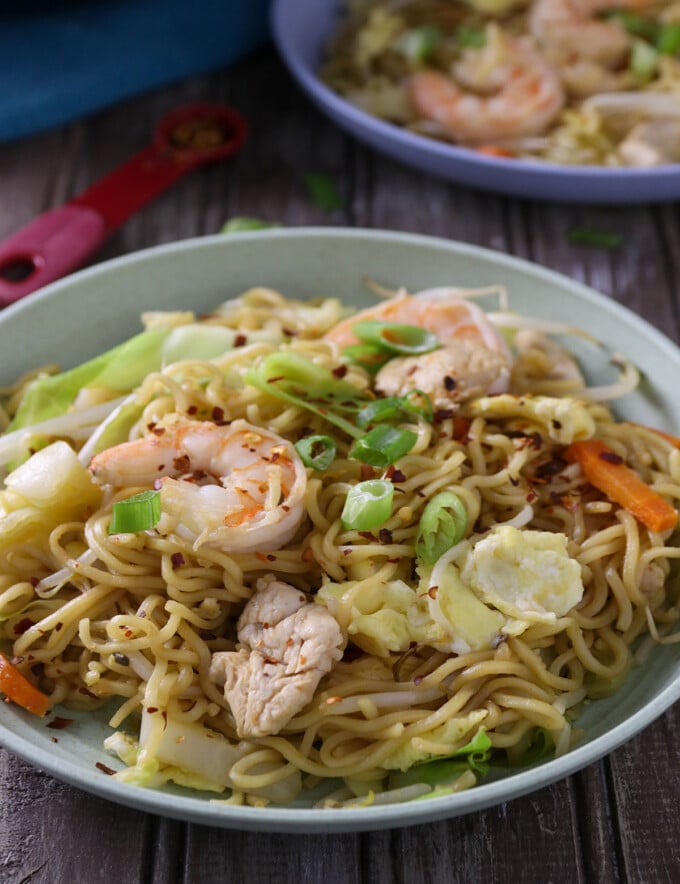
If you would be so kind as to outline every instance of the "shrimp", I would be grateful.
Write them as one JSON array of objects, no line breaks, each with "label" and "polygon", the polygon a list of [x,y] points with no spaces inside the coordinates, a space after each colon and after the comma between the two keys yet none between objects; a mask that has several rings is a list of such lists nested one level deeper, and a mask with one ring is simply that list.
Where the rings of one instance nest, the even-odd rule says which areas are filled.
[{"label": "shrimp", "polygon": [[529,14],[529,30],[538,45],[557,63],[566,63],[578,58],[585,58],[610,68],[620,65],[625,59],[632,45],[632,37],[619,22],[614,20],[605,21],[597,19],[596,14],[614,8],[644,9],[650,5],[651,0],[535,0]]},{"label": "shrimp", "polygon": [[436,122],[449,137],[458,142],[473,144],[542,134],[561,111],[565,101],[564,90],[556,70],[524,40],[506,36],[497,28],[489,25],[485,47],[466,49],[460,62],[453,66],[453,78],[435,70],[416,73],[408,84],[409,97],[417,114]]},{"label": "shrimp", "polygon": [[[434,288],[411,295],[403,294],[360,312],[338,324],[325,335],[343,348],[358,342],[352,330],[355,323],[369,319],[417,326],[435,333],[442,349],[418,357],[396,358],[389,361],[376,378],[376,388],[386,395],[404,395],[415,386],[427,393],[438,406],[461,399],[461,391],[467,390],[474,394],[507,392],[509,381],[510,353],[502,335],[488,320],[483,310],[472,301],[456,295],[456,289]],[[458,394],[446,393],[442,403],[440,385],[448,377],[450,388],[454,377]]]},{"label": "shrimp", "polygon": [[374,320],[418,326],[435,334],[441,343],[456,338],[466,338],[507,355],[507,347],[502,336],[487,318],[483,310],[474,302],[459,295],[459,290],[446,287],[439,287],[421,291],[412,295],[401,293],[383,302],[359,312],[336,324],[325,336],[343,348],[359,342],[351,329],[356,323],[366,320]]},{"label": "shrimp", "polygon": [[203,545],[231,552],[269,551],[281,548],[291,540],[304,518],[303,498],[306,487],[306,470],[292,444],[278,435],[242,420],[223,426],[208,422],[175,418],[159,423],[148,436],[112,447],[94,456],[89,467],[97,483],[121,487],[152,485],[160,490],[162,516],[156,528],[163,534],[172,532],[193,543],[194,550]]}]

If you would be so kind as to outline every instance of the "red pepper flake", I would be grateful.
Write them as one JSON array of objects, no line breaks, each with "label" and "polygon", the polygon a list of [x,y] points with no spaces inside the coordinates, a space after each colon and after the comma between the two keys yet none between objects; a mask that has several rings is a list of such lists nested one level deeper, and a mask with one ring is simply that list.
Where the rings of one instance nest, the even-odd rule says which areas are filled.
[{"label": "red pepper flake", "polygon": [[266,557],[268,561],[272,562],[276,561],[276,557],[275,555],[270,553]]},{"label": "red pepper flake", "polygon": [[173,467],[179,474],[185,473],[190,471],[191,464],[190,459],[188,455],[184,454],[177,457],[173,459]]},{"label": "red pepper flake", "polygon": [[59,632],[63,627],[63,622],[57,622],[57,624],[55,626],[55,632]]},{"label": "red pepper flake", "polygon": [[224,409],[217,406],[212,409],[212,418],[214,422],[219,422],[224,420]]},{"label": "red pepper flake", "polygon": [[259,552],[255,552],[254,554],[257,559],[261,561],[265,562],[268,560],[267,556],[263,553]]},{"label": "red pepper flake", "polygon": [[152,434],[158,437],[159,437],[163,436],[166,432],[166,428],[162,427],[158,427],[154,426],[152,430],[151,429]]},{"label": "red pepper flake", "polygon": [[58,743],[58,738],[54,736],[51,737],[51,742],[54,743]]},{"label": "red pepper flake", "polygon": [[96,762],[95,767],[107,775],[112,776],[116,773],[113,769],[101,762]]},{"label": "red pepper flake", "polygon": [[375,472],[372,466],[368,464],[362,463],[360,468],[360,472],[361,480],[364,481],[371,479],[375,476]]},{"label": "red pepper flake", "polygon": [[187,409],[187,414],[192,416],[196,414],[198,411],[198,407],[195,405],[190,405]]},{"label": "red pepper flake", "polygon": [[443,384],[446,390],[451,392],[455,390],[457,386],[456,380],[452,376],[448,375],[443,378]]},{"label": "red pepper flake", "polygon": [[527,503],[531,503],[535,501],[538,497],[538,494],[534,491],[532,490],[527,493],[526,498]]},{"label": "red pepper flake", "polygon": [[358,531],[359,536],[371,542],[378,542],[378,538],[370,531],[365,530],[363,531]]},{"label": "red pepper flake", "polygon": [[619,465],[623,463],[623,458],[613,452],[609,451],[603,451],[598,454],[599,458],[608,463],[615,465]]},{"label": "red pepper flake", "polygon": [[340,365],[331,370],[333,375],[333,376],[339,379],[344,378],[346,375],[348,370],[346,365]]},{"label": "red pepper flake", "polygon": [[433,422],[442,422],[445,420],[453,418],[455,413],[453,409],[445,409],[441,408],[436,410],[433,415]]},{"label": "red pepper flake", "polygon": [[86,687],[82,686],[78,689],[80,693],[93,699],[97,699],[97,695],[90,691],[89,691]]},{"label": "red pepper flake", "polygon": [[247,343],[247,336],[243,334],[237,334],[234,339],[233,345],[235,348],[243,346]]},{"label": "red pepper flake", "polygon": [[13,625],[13,633],[18,636],[23,634],[34,625],[34,621],[27,617],[22,619]]},{"label": "red pepper flake", "polygon": [[471,425],[471,421],[465,417],[455,416],[453,418],[452,437],[454,440],[462,443],[467,443],[469,440],[469,433]]},{"label": "red pepper flake", "polygon": [[430,598],[434,600],[437,598],[438,591],[439,587],[438,585],[434,585],[429,587],[427,593]]},{"label": "red pepper flake", "polygon": [[47,723],[46,727],[57,730],[61,730],[66,728],[71,725],[74,721],[74,719],[71,719],[57,716],[51,721]]},{"label": "red pepper flake", "polygon": [[393,484],[400,483],[406,481],[406,477],[404,473],[399,469],[395,469],[391,477],[390,476],[390,480]]},{"label": "red pepper flake", "polygon": [[386,544],[391,544],[393,541],[392,533],[391,530],[382,527],[379,531],[379,539],[381,543]]},{"label": "red pepper flake", "polygon": [[305,562],[310,562],[314,560],[314,555],[313,551],[311,547],[306,547],[303,551],[301,555],[301,559]]},{"label": "red pepper flake", "polygon": [[561,458],[556,457],[539,464],[536,469],[536,476],[547,480],[563,471],[566,467],[566,461]]},{"label": "red pepper flake", "polygon": [[173,568],[177,568],[185,563],[184,555],[180,552],[176,552],[171,555],[171,561]]},{"label": "red pepper flake", "polygon": [[36,588],[40,581],[37,577],[33,576],[29,578],[29,581],[33,588]]},{"label": "red pepper flake", "polygon": [[146,711],[151,714],[157,713],[159,711],[157,707],[147,707]]}]

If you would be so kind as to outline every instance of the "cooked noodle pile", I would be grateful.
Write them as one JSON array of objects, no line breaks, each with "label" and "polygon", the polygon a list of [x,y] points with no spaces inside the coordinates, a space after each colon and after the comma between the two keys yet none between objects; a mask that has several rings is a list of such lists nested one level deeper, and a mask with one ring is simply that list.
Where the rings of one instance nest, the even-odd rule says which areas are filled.
[{"label": "cooked noodle pile", "polygon": [[[125,439],[160,439],[178,424],[201,422],[219,435],[241,419],[292,444],[315,434],[333,439],[336,453],[326,470],[307,466],[301,519],[290,541],[243,552],[184,533],[176,511],[143,531],[109,533],[113,504],[160,486],[156,480],[92,483],[87,469],[99,446],[87,441],[93,430],[56,433],[81,455],[82,465],[70,462],[72,498],[62,490],[26,504],[27,480],[11,483],[51,448],[44,448],[9,475],[0,522],[0,636],[8,642],[14,665],[57,705],[83,710],[108,706],[116,735],[107,743],[127,764],[118,777],[150,786],[168,781],[214,791],[230,802],[290,802],[302,788],[316,787],[328,804],[418,797],[436,786],[454,792],[474,785],[489,767],[507,767],[568,750],[577,737],[571,722],[584,700],[614,692],[629,674],[641,636],[668,634],[678,615],[668,582],[671,563],[680,553],[671,541],[672,527],[653,531],[585,479],[580,464],[565,455],[574,438],[594,438],[605,444],[611,461],[624,461],[656,495],[674,504],[680,497],[680,453],[672,440],[651,429],[616,420],[602,399],[622,389],[588,391],[572,368],[559,374],[556,354],[534,344],[513,350],[509,394],[472,396],[448,408],[435,401],[432,412],[403,414],[396,424],[415,433],[414,446],[385,469],[350,456],[352,437],[321,414],[251,384],[245,375],[272,353],[297,354],[374,401],[373,375],[345,356],[338,340],[324,335],[346,315],[336,301],[302,305],[269,290],[253,289],[200,324],[237,330],[233,347],[208,359],[183,359],[148,373],[124,402],[136,409]],[[235,626],[249,597],[283,582],[315,609],[323,609],[339,627],[341,641],[306,702],[270,729],[239,718],[215,672],[215,654],[256,655]],[[554,614],[548,594],[558,594],[562,570],[548,577],[548,588],[503,603],[483,592],[472,600],[496,623],[491,640],[476,634],[475,616],[465,636],[455,630],[456,598],[447,609],[441,594],[450,567],[470,586],[472,561],[484,581],[482,543],[503,536],[518,593],[535,570],[534,546],[547,532],[561,541],[564,555],[546,541],[555,566],[575,569],[579,591],[576,607]],[[441,492],[452,492],[465,508],[464,538],[426,564],[416,553],[424,506]],[[370,529],[346,527],[343,511],[350,488],[380,478],[393,486],[393,500],[383,523]],[[192,321],[188,314],[145,317],[153,329]],[[104,393],[90,390],[67,413],[94,408]],[[207,477],[185,465],[182,481],[201,487]],[[441,757],[453,765],[448,774],[425,775]],[[32,449],[55,440],[30,429]],[[262,667],[279,664],[263,650]]]}]

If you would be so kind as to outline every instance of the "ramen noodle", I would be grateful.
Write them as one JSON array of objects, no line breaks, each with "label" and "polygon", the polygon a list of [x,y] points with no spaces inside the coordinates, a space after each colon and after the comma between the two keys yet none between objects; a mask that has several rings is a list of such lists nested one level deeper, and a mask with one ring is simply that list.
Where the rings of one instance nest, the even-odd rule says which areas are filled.
[{"label": "ramen noodle", "polygon": [[[143,314],[144,332],[90,362],[64,373],[36,373],[2,392],[7,428],[0,440],[6,483],[0,494],[0,690],[38,716],[64,706],[86,714],[105,707],[112,731],[106,742],[118,780],[152,787],[171,781],[230,803],[289,803],[309,794],[323,806],[350,806],[460,792],[491,774],[568,751],[579,735],[572,725],[584,702],[614,692],[631,672],[641,642],[671,641],[677,610],[669,576],[678,549],[672,540],[680,494],[680,443],[664,432],[615,419],[608,402],[636,387],[637,371],[621,357],[611,357],[607,386],[588,386],[567,342],[606,352],[575,328],[510,313],[502,289],[473,292],[452,288],[393,293],[356,315],[334,298],[303,303],[257,287],[199,319],[189,312]],[[498,308],[485,313],[477,296],[499,296]]]}]

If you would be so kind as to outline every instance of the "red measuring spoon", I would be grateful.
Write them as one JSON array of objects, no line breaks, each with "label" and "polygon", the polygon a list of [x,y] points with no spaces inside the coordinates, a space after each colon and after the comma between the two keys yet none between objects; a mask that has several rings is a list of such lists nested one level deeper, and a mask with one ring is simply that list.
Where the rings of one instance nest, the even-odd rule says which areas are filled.
[{"label": "red measuring spoon", "polygon": [[228,158],[242,147],[248,132],[246,120],[239,112],[225,105],[210,103],[196,103],[176,109],[164,117],[156,128],[153,142],[129,160],[59,208],[45,212],[0,244],[0,305],[5,306],[80,267],[124,221],[180,178],[199,166]]}]

